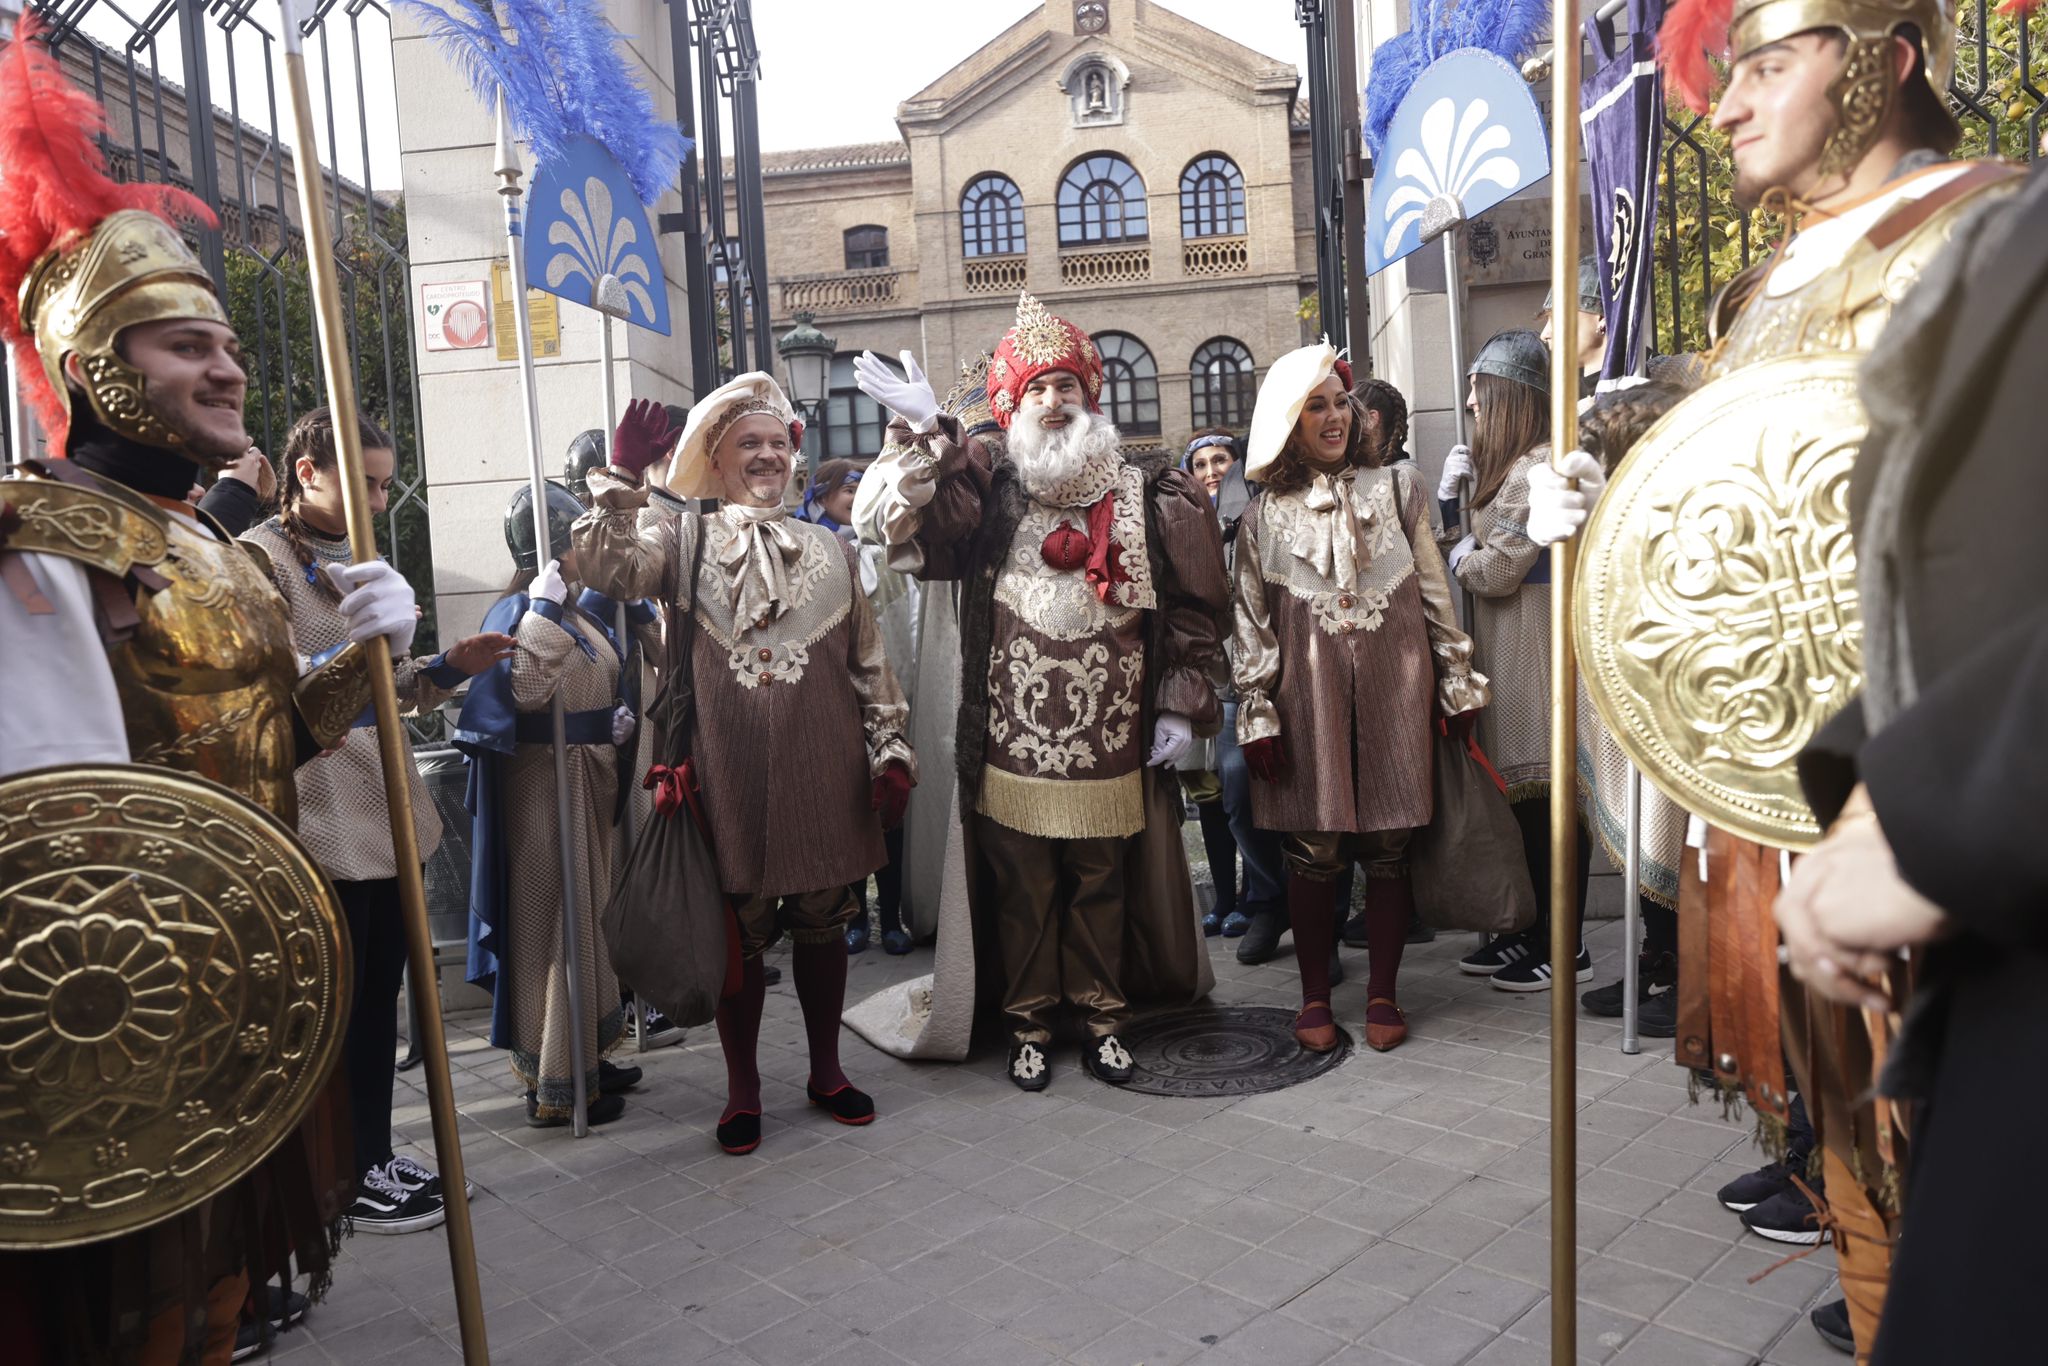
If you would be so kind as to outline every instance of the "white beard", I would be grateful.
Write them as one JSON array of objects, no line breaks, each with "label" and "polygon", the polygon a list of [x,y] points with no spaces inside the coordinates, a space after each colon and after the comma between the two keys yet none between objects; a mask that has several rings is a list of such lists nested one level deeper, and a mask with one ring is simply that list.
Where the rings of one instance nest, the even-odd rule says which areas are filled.
[{"label": "white beard", "polygon": [[1041,416],[1049,410],[1034,408],[1019,414],[1008,432],[1007,453],[1029,495],[1048,502],[1093,464],[1117,457],[1120,440],[1115,424],[1104,415],[1091,413],[1079,405],[1067,405],[1059,410],[1071,419],[1064,427],[1049,429],[1041,425]]}]

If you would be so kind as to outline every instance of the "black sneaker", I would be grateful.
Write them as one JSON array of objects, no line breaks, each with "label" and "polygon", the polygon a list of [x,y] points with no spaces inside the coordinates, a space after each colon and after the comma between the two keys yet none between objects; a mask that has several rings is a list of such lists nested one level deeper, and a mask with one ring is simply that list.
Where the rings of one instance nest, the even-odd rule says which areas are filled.
[{"label": "black sneaker", "polygon": [[230,1361],[241,1361],[255,1355],[274,1342],[275,1337],[293,1327],[303,1319],[310,1305],[309,1297],[296,1291],[285,1291],[272,1284],[262,1289],[267,1298],[268,1324],[258,1318],[246,1318],[238,1327],[236,1343]]},{"label": "black sneaker", "polygon": [[[1546,991],[1551,987],[1552,966],[1547,956],[1529,953],[1491,975],[1491,985],[1497,989],[1514,992]],[[1592,979],[1591,956],[1582,943],[1578,950],[1574,973],[1576,981],[1583,982]]]},{"label": "black sneaker", "polygon": [[602,1096],[618,1095],[638,1085],[645,1075],[640,1066],[615,1064],[607,1060],[599,1060],[599,1091]]},{"label": "black sneaker", "polygon": [[[593,1127],[613,1121],[623,1113],[625,1102],[621,1095],[600,1093],[599,1095],[586,1097],[585,1117],[587,1126]],[[525,1094],[528,1126],[538,1128],[572,1127],[572,1117],[567,1114],[556,1117],[543,1117],[539,1114],[536,1093],[531,1091]]]},{"label": "black sneaker", "polygon": [[1809,1321],[1824,1342],[1843,1353],[1853,1355],[1857,1349],[1845,1299],[1839,1299],[1816,1307],[1809,1315]]},{"label": "black sneaker", "polygon": [[1115,1034],[1106,1034],[1093,1039],[1084,1047],[1082,1057],[1086,1069],[1099,1080],[1112,1085],[1121,1085],[1131,1080],[1133,1073],[1133,1059],[1123,1047]]},{"label": "black sneaker", "polygon": [[1732,1212],[1742,1213],[1750,1210],[1792,1187],[1793,1161],[1805,1164],[1802,1156],[1785,1161],[1776,1161],[1728,1182],[1715,1193],[1717,1201]]},{"label": "black sneaker", "polygon": [[1490,939],[1484,946],[1460,959],[1458,965],[1460,971],[1468,975],[1491,976],[1502,969],[1532,956],[1534,949],[1530,936],[1524,932],[1517,932]]},{"label": "black sneaker", "polygon": [[627,1038],[637,1044],[640,1034],[646,1034],[646,1048],[653,1049],[682,1043],[687,1037],[684,1027],[678,1025],[649,1002],[641,1001],[638,1006],[637,1020],[633,1012],[629,1012],[626,1033]]},{"label": "black sneaker", "polygon": [[1029,1092],[1044,1091],[1050,1084],[1050,1072],[1047,1058],[1042,1045],[1026,1041],[1012,1044],[1007,1071],[1008,1078],[1022,1090]]},{"label": "black sneaker", "polygon": [[1799,1188],[1788,1181],[1787,1188],[1741,1213],[1739,1217],[1746,1228],[1762,1237],[1776,1242],[1806,1246],[1817,1246],[1829,1237],[1819,1226],[1819,1216],[1814,1206]]},{"label": "black sneaker", "polygon": [[[386,1174],[410,1189],[427,1191],[437,1196],[443,1195],[443,1184],[440,1175],[434,1170],[406,1155],[401,1154],[393,1157],[384,1167]],[[474,1182],[465,1179],[465,1195],[473,1197],[475,1192]]]},{"label": "black sneaker", "polygon": [[[1670,953],[1640,959],[1637,977],[1639,1005],[1676,986],[1676,957]],[[1623,1013],[1623,982],[1618,980],[1606,986],[1588,991],[1581,995],[1581,1004],[1589,1014],[1604,1018],[1620,1018]]]},{"label": "black sneaker", "polygon": [[1287,912],[1283,909],[1275,908],[1262,911],[1252,917],[1249,925],[1236,950],[1236,957],[1241,964],[1254,965],[1263,964],[1277,956],[1279,940],[1289,927]]},{"label": "black sneaker", "polygon": [[391,1176],[386,1167],[378,1167],[363,1175],[360,1193],[347,1212],[356,1232],[378,1234],[404,1234],[437,1227],[445,1221],[445,1203],[442,1194],[408,1186]]},{"label": "black sneaker", "polygon": [[1362,912],[1347,919],[1342,928],[1340,938],[1344,946],[1359,949],[1369,948],[1366,932],[1364,916]]},{"label": "black sneaker", "polygon": [[1637,1032],[1640,1037],[1660,1039],[1675,1038],[1676,1032],[1677,994],[1675,990],[1667,990],[1652,997],[1640,1006],[1637,1013]]}]

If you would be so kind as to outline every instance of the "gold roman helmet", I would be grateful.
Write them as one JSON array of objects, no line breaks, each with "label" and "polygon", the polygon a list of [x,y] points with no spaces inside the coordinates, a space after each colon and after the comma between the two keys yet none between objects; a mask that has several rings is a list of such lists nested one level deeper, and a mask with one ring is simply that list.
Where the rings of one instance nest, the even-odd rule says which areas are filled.
[{"label": "gold roman helmet", "polygon": [[1803,32],[1833,28],[1848,39],[1843,68],[1827,93],[1837,112],[1838,125],[1823,147],[1819,169],[1825,174],[1846,173],[1860,161],[1878,135],[1897,86],[1893,73],[1889,40],[1907,25],[1916,30],[1924,77],[1935,106],[1959,138],[1960,130],[1948,108],[1947,95],[1956,55],[1956,35],[1948,0],[1736,0],[1728,27],[1731,62],[1759,48]]},{"label": "gold roman helmet", "polygon": [[115,349],[119,333],[135,324],[166,319],[198,319],[229,324],[210,277],[180,233],[165,218],[137,208],[111,213],[85,235],[53,248],[36,261],[20,289],[19,307],[23,330],[33,337],[51,388],[69,411],[75,399],[64,374],[67,356],[78,355],[84,372],[87,398],[97,419],[118,434],[153,446],[182,449],[188,438],[164,426],[145,402],[145,379]]}]

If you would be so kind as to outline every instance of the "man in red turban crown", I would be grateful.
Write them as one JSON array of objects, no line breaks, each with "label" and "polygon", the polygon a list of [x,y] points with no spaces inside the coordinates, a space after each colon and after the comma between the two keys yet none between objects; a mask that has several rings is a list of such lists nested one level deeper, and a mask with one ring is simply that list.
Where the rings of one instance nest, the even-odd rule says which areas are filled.
[{"label": "man in red turban crown", "polygon": [[999,445],[969,436],[941,406],[913,357],[905,352],[903,376],[870,352],[855,362],[861,388],[894,414],[885,448],[861,486],[854,520],[889,543],[892,563],[927,579],[961,581],[962,689],[956,753],[974,925],[998,941],[1011,1081],[1029,1091],[1049,1084],[1046,1052],[1061,1006],[1073,1006],[1087,1028],[1082,1061],[1099,1080],[1121,1084],[1132,1069],[1118,1036],[1134,998],[1189,1000],[1211,983],[1188,886],[1170,765],[1221,721],[1216,688],[1227,630],[1228,588],[1219,530],[1206,493],[1164,458],[1125,458],[1116,426],[1099,411],[1102,363],[1090,337],[1025,294],[988,368],[988,404],[1006,439]]}]

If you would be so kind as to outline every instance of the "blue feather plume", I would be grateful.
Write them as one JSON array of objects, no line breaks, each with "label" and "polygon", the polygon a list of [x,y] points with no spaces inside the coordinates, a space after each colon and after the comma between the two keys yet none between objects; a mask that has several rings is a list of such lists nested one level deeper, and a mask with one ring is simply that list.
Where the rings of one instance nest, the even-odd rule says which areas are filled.
[{"label": "blue feather plume", "polygon": [[556,159],[573,137],[588,136],[604,146],[627,173],[643,203],[651,204],[672,184],[691,145],[674,123],[659,116],[648,93],[631,74],[621,49],[624,40],[611,26],[594,0],[398,0],[397,5],[413,12],[426,33],[483,102],[491,105],[502,91],[512,125],[540,163]]},{"label": "blue feather plume", "polygon": [[1436,59],[1459,49],[1477,47],[1513,63],[1537,48],[1551,27],[1551,0],[1418,0],[1413,27],[1375,48],[1364,93],[1363,134],[1369,151],[1377,163],[1399,105],[1418,78]]}]

